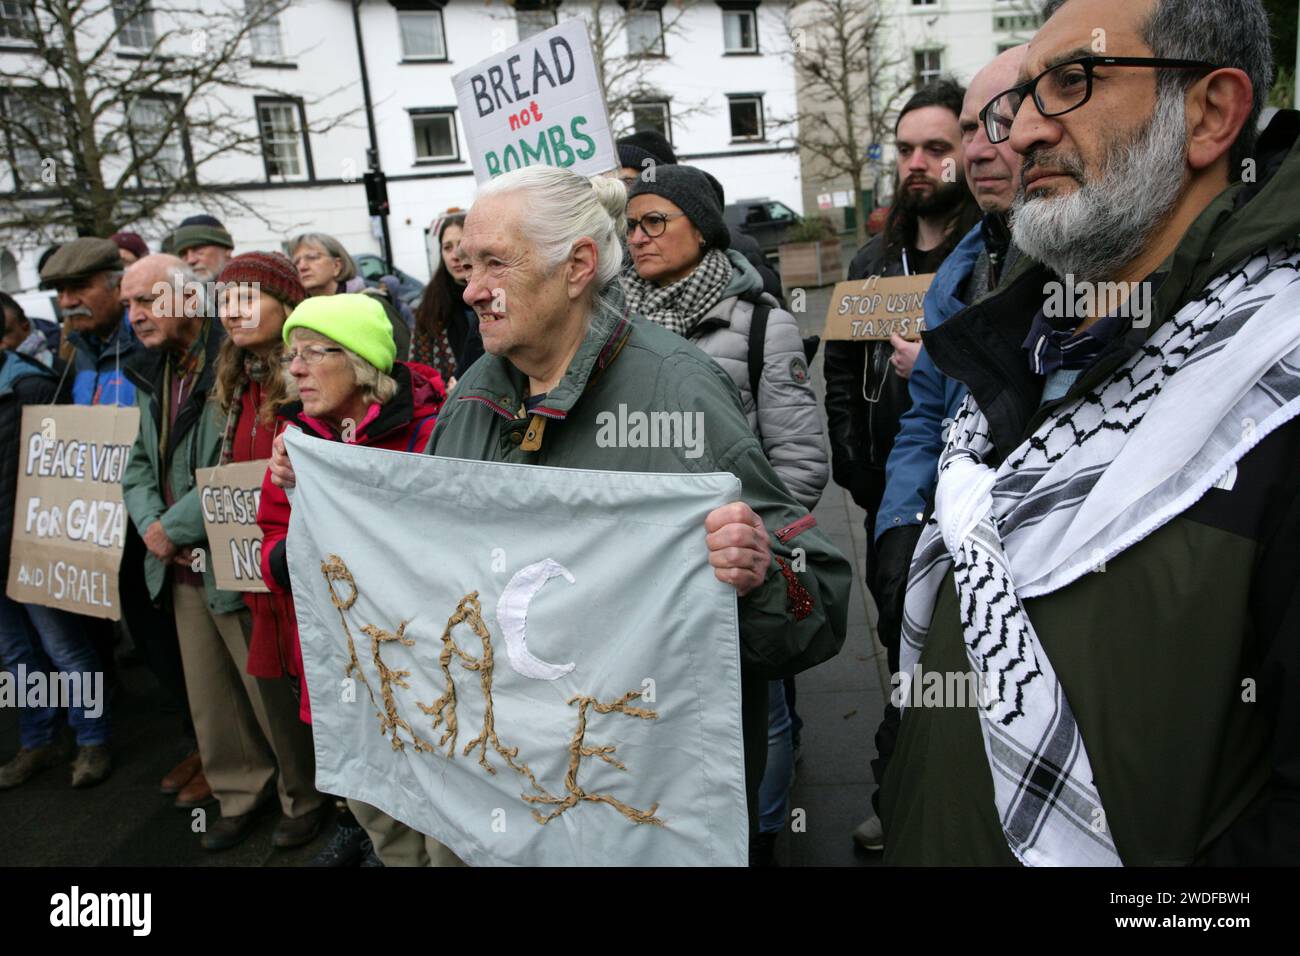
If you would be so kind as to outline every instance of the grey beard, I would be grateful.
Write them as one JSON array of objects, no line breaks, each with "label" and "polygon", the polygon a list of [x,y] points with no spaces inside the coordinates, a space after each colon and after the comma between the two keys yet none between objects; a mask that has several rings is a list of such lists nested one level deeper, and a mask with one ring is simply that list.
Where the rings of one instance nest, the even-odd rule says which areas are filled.
[{"label": "grey beard", "polygon": [[1077,281],[1097,282],[1110,279],[1135,258],[1175,205],[1184,186],[1186,155],[1185,103],[1180,87],[1161,91],[1151,120],[1129,144],[1110,143],[1101,177],[1088,181],[1066,198],[1045,197],[1026,200],[1023,184],[1012,208],[1012,232],[1016,246],[1060,276],[1073,275]]}]

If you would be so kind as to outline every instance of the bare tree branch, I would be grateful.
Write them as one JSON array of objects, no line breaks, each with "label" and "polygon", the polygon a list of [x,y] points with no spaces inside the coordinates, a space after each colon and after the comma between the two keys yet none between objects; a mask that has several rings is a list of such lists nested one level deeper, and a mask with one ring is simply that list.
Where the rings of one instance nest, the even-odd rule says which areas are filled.
[{"label": "bare tree branch", "polygon": [[868,212],[862,205],[863,186],[877,186],[881,175],[880,163],[867,156],[870,144],[883,144],[892,132],[894,119],[912,84],[910,61],[891,39],[891,12],[885,0],[807,0],[790,4],[786,12],[788,46],[784,53],[795,67],[799,85],[798,105],[794,116],[774,118],[774,127],[790,130],[786,137],[816,159],[829,174],[851,180],[857,216],[858,243],[865,242]]},{"label": "bare tree branch", "polygon": [[[615,137],[633,132],[632,107],[638,103],[667,101],[671,98],[652,80],[654,72],[666,63],[664,57],[653,55],[638,55],[629,51],[630,25],[637,14],[660,13],[662,25],[662,46],[670,54],[673,40],[684,38],[688,13],[701,6],[703,0],[626,0],[625,4],[613,0],[571,0],[563,5],[555,4],[549,7],[567,17],[580,17],[587,22],[597,74]],[[684,100],[677,96],[670,104],[671,115],[676,120],[710,111],[705,100]],[[518,0],[501,0],[500,5],[510,9],[499,14],[500,18],[514,18]],[[525,5],[524,9],[548,9],[545,2]]]},{"label": "bare tree branch", "polygon": [[[254,34],[279,19],[289,0],[215,0],[28,0],[30,54],[16,55],[17,69],[0,69],[0,147],[14,172],[14,200],[0,205],[0,228],[20,233],[29,241],[48,242],[74,233],[104,236],[133,223],[154,219],[177,200],[248,213],[274,229],[265,214],[207,175],[219,161],[236,155],[259,156],[263,150],[258,118],[234,106],[234,93],[245,104],[249,93],[285,98],[284,90],[252,80]],[[331,115],[311,109],[303,135],[323,133],[346,122],[357,110]],[[302,98],[305,107],[318,107],[346,87]]]}]

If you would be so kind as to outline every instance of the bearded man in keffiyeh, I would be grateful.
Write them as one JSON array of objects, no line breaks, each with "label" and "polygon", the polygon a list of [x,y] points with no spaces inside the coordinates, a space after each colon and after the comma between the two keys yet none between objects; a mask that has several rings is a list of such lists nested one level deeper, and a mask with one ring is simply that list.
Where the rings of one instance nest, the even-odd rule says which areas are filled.
[{"label": "bearded man in keffiyeh", "polygon": [[[1014,241],[1027,255],[998,291],[923,337],[934,363],[971,390],[941,457],[933,512],[914,554],[904,614],[898,702],[905,707],[899,741],[882,790],[887,862],[908,864],[1151,865],[1297,863],[1300,857],[1300,372],[1300,114],[1284,111],[1257,137],[1257,120],[1272,78],[1268,20],[1258,0],[1051,0],[1016,88],[990,101],[977,136],[1010,143],[1023,157],[1023,185],[1012,214]],[[954,674],[979,690],[964,700],[949,692]]]}]

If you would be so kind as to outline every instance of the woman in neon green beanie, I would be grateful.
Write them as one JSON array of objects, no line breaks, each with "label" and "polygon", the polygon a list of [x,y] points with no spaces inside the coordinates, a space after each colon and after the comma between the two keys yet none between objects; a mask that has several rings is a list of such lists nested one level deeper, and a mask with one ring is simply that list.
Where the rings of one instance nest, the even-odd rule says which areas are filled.
[{"label": "woman in neon green beanie", "polygon": [[[293,310],[283,327],[284,350],[279,361],[299,400],[281,407],[277,417],[308,435],[322,439],[404,451],[422,451],[428,441],[446,393],[439,373],[426,365],[396,361],[391,322],[381,303],[366,294],[340,294],[307,298]],[[349,799],[350,814],[342,816],[338,830],[322,857],[346,858],[349,846],[359,850],[358,821],[393,862],[404,858],[397,848],[411,846],[427,857],[429,852],[422,836],[370,806]],[[283,489],[272,484],[268,477],[263,483],[257,521],[263,532],[262,577],[274,595],[288,596],[292,593],[285,543],[291,507]],[[295,671],[304,675],[300,717],[310,723],[310,707],[295,620],[292,637]]]}]

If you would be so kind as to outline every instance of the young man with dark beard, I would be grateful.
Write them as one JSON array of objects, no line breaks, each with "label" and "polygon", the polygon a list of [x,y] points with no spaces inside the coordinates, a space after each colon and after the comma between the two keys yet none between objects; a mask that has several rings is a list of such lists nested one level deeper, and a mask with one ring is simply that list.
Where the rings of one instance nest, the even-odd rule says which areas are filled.
[{"label": "young man with dark beard", "polygon": [[[917,91],[902,108],[896,126],[897,165],[894,200],[884,231],[861,248],[850,265],[849,280],[934,273],[954,247],[980,219],[980,211],[969,191],[962,172],[962,136],[959,121],[965,90],[955,82],[944,80]],[[885,484],[885,466],[903,413],[910,407],[907,380],[921,344],[895,336],[890,342],[826,342],[824,365],[833,477],[867,513],[867,586],[874,591],[875,559],[875,521]]]},{"label": "young man with dark beard", "polygon": [[1014,87],[994,97],[980,114],[991,143],[1008,142],[1023,158],[1021,188],[1012,212],[1013,239],[1025,256],[995,292],[923,336],[935,365],[970,388],[940,461],[933,514],[916,548],[902,622],[902,672],[923,684],[898,690],[905,710],[881,796],[887,863],[977,865],[1255,865],[1300,863],[1300,301],[1300,114],[1283,110],[1260,136],[1257,122],[1273,79],[1270,31],[1262,0],[1052,0]]}]

